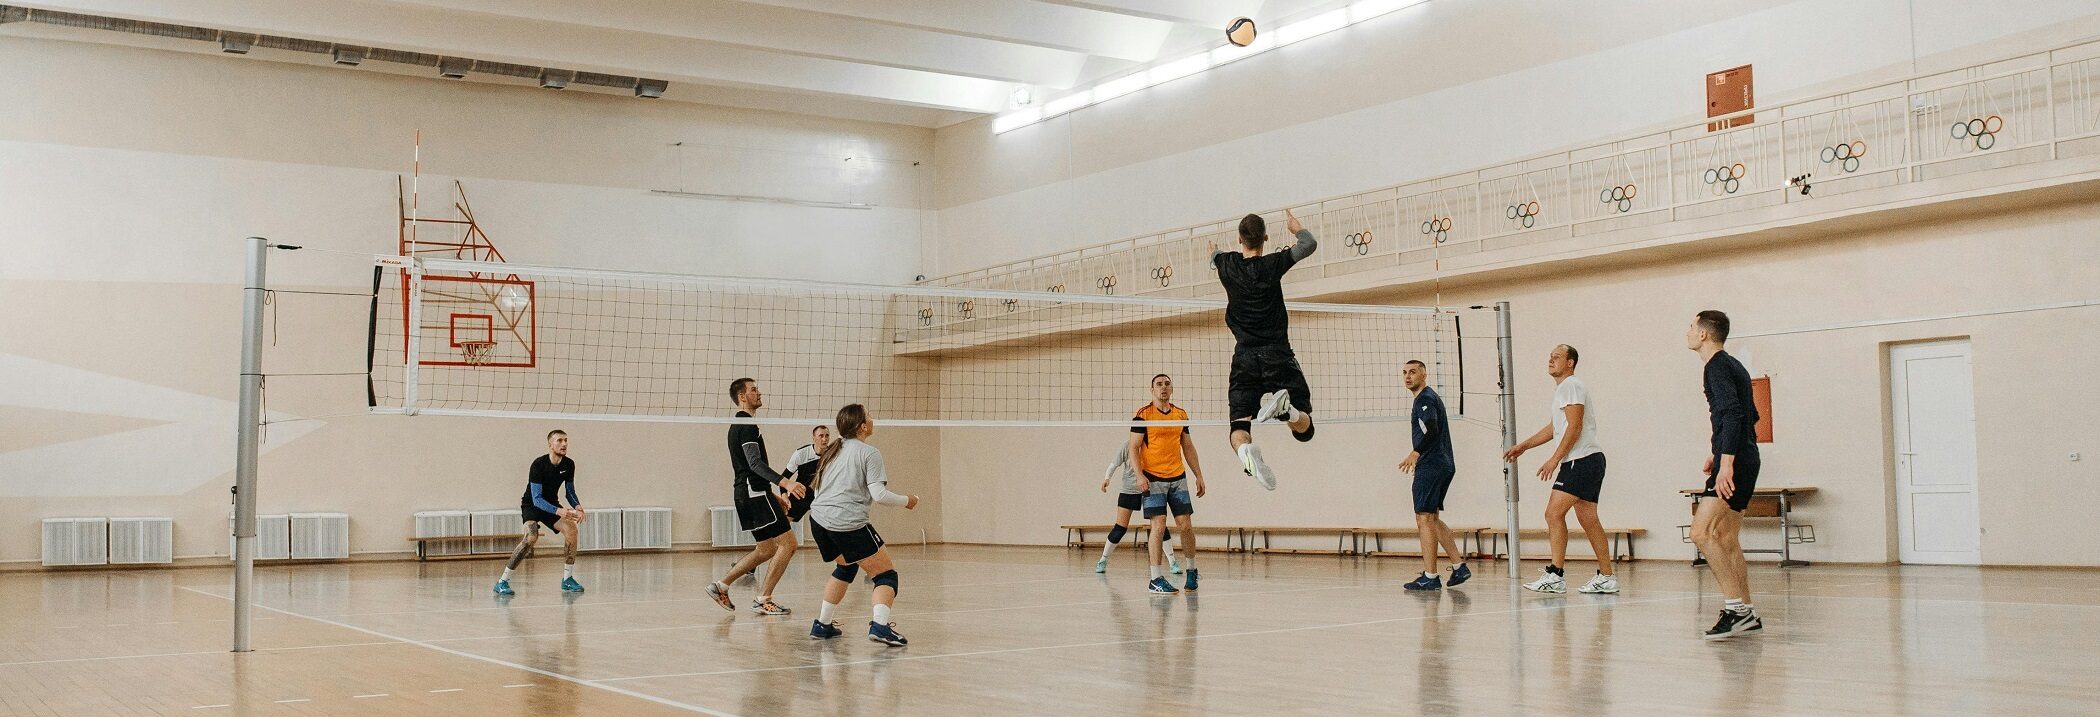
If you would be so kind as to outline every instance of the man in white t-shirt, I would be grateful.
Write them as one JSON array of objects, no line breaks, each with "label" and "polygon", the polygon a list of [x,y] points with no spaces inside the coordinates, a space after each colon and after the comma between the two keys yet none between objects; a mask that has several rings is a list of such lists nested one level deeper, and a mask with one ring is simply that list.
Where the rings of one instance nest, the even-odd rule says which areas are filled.
[{"label": "man in white t-shirt", "polygon": [[1568,534],[1565,518],[1572,507],[1587,536],[1598,564],[1597,574],[1578,590],[1585,593],[1617,593],[1619,589],[1606,539],[1596,509],[1605,473],[1605,456],[1597,440],[1597,412],[1586,386],[1575,374],[1580,354],[1572,347],[1564,344],[1555,347],[1549,356],[1548,369],[1556,383],[1551,423],[1505,453],[1504,460],[1512,462],[1527,450],[1553,441],[1555,451],[1536,471],[1540,479],[1554,482],[1545,514],[1553,560],[1538,579],[1524,586],[1540,593],[1565,593],[1564,567]]}]

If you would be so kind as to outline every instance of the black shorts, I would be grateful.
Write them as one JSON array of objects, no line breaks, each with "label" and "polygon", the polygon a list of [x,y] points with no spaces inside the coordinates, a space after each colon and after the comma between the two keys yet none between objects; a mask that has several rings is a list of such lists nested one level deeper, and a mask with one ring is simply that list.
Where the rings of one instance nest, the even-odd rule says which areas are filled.
[{"label": "black shorts", "polygon": [[765,495],[749,497],[745,500],[737,502],[736,506],[741,526],[753,526],[747,528],[755,541],[764,541],[792,531],[793,523],[786,515],[776,499],[769,493]]},{"label": "black shorts", "polygon": [[[1737,455],[1734,462],[1733,479],[1733,497],[1726,499],[1728,506],[1736,512],[1740,513],[1745,511],[1751,502],[1761,467],[1760,457],[1754,452]],[[1716,488],[1716,478],[1721,465],[1721,457],[1717,455],[1713,459],[1713,469],[1709,474],[1704,491],[1698,495],[1719,497]]]},{"label": "black shorts", "polygon": [[1185,475],[1169,479],[1150,479],[1150,492],[1143,496],[1143,516],[1147,519],[1167,515],[1169,510],[1176,516],[1192,516],[1194,512],[1190,495],[1184,481]]},{"label": "black shorts", "polygon": [[1598,502],[1602,484],[1606,471],[1606,455],[1600,452],[1561,464],[1556,475],[1553,489],[1573,496],[1581,500],[1593,503]]},{"label": "black shorts", "polygon": [[536,506],[529,503],[521,504],[521,520],[526,523],[536,523],[559,535],[558,525],[561,520],[560,516],[541,510]]},{"label": "black shorts", "polygon": [[1232,359],[1229,377],[1228,398],[1231,420],[1251,418],[1259,408],[1262,396],[1278,390],[1287,390],[1293,407],[1302,412],[1310,412],[1312,408],[1310,390],[1294,354],[1288,347],[1271,347],[1237,348]]},{"label": "black shorts", "polygon": [[1423,471],[1418,469],[1414,475],[1413,488],[1414,513],[1438,513],[1444,510],[1445,498],[1453,481],[1454,473],[1446,471]]},{"label": "black shorts", "polygon": [[1116,506],[1121,509],[1133,511],[1142,511],[1144,494],[1134,493],[1118,493],[1116,500]]},{"label": "black shorts", "polygon": [[832,531],[813,519],[810,522],[810,531],[824,562],[833,562],[843,557],[847,564],[855,564],[875,554],[884,544],[883,540],[871,525],[848,531]]}]

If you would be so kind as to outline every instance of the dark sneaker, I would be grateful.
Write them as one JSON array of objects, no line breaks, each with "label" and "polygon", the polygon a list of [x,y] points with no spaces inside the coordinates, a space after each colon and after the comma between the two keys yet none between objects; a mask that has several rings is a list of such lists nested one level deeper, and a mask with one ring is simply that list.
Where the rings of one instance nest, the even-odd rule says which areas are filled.
[{"label": "dark sneaker", "polygon": [[1151,593],[1160,594],[1175,594],[1179,592],[1163,577],[1157,577],[1152,579],[1148,584],[1148,589]]},{"label": "dark sneaker", "polygon": [[1461,563],[1452,569],[1451,576],[1447,584],[1450,587],[1456,587],[1467,581],[1473,576],[1468,565]]},{"label": "dark sneaker", "polygon": [[892,646],[904,646],[908,644],[907,639],[895,630],[893,625],[883,625],[870,621],[869,640]]},{"label": "dark sneaker", "polygon": [[1707,640],[1724,639],[1750,633],[1762,631],[1762,622],[1752,611],[1736,612],[1731,610],[1723,609],[1717,622],[1713,627],[1704,633],[1703,638]]},{"label": "dark sneaker", "polygon": [[839,636],[843,633],[837,626],[835,622],[831,623],[827,623],[820,621],[814,621],[810,633],[810,638],[822,640],[834,638]]},{"label": "dark sneaker", "polygon": [[1410,591],[1437,591],[1443,587],[1440,579],[1436,576],[1424,574],[1413,581],[1404,585],[1404,589]]},{"label": "dark sneaker", "polygon": [[1198,590],[1198,584],[1197,569],[1193,568],[1186,569],[1184,590],[1192,592]]}]

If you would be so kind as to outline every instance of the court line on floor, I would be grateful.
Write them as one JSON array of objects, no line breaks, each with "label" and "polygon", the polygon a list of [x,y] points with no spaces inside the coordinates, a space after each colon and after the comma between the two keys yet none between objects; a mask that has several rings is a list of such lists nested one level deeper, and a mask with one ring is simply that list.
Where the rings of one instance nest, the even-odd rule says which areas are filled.
[{"label": "court line on floor", "polygon": [[[195,651],[126,655],[120,655],[9,662],[0,663],[0,667],[20,666],[113,660],[227,654],[228,650]],[[266,648],[258,648],[257,652],[273,652],[363,646],[371,646],[395,644],[391,641],[374,641],[370,642],[338,643],[332,644]]]},{"label": "court line on floor", "polygon": [[[505,611],[525,609],[563,608],[572,607],[571,602],[555,603],[537,603],[525,605],[501,605],[471,608],[335,613],[318,613],[317,616],[334,617],[358,617],[489,611]],[[983,583],[931,584],[918,589],[925,590],[944,588],[979,587],[1082,580],[1089,579],[1083,576]],[[713,599],[704,597],[690,598],[658,598],[631,600],[590,600],[585,605],[608,605],[674,603],[696,603],[713,604]],[[797,597],[822,595],[822,590],[794,592],[779,592],[774,597]]]},{"label": "court line on floor", "polygon": [[[429,639],[428,642],[439,643],[498,640],[521,638],[558,637],[703,629],[716,629],[723,627],[718,623],[579,631]],[[1139,597],[1064,603],[962,609],[920,612],[899,612],[897,617],[914,618],[1011,610],[1054,608],[1110,604],[1123,601],[1136,601],[1146,598],[1171,598],[1170,594]],[[1344,585],[1217,593],[1199,593],[1196,597],[1209,597],[1220,598],[1238,596],[1356,588],[1365,585]],[[741,624],[760,626],[786,624],[778,621],[750,623],[732,623],[730,627]],[[868,617],[872,614],[856,612],[837,615],[841,617]]]},{"label": "court line on floor", "polygon": [[[334,626],[429,649],[435,651],[532,673],[662,705],[717,717],[740,717],[736,714],[711,709],[572,676],[499,659],[448,648],[323,618],[310,616],[255,603],[256,608]],[[230,601],[229,597],[187,586],[177,586],[182,589]]]},{"label": "court line on floor", "polygon": [[1458,619],[1478,615],[1492,615],[1567,609],[1575,607],[1610,606],[1689,600],[1695,595],[1652,599],[1601,601],[1577,605],[1564,604],[1442,616],[1422,615],[1334,624],[1186,636],[1178,636],[1011,648],[930,655],[900,655],[892,657],[801,665],[700,672],[674,673],[596,679],[598,683],[681,677],[712,676],[849,666],[910,660],[927,660],[1051,650],[1074,649],[1201,639],[1251,636],[1320,630],[1341,629],[1405,622],[1439,619],[1443,617]]}]

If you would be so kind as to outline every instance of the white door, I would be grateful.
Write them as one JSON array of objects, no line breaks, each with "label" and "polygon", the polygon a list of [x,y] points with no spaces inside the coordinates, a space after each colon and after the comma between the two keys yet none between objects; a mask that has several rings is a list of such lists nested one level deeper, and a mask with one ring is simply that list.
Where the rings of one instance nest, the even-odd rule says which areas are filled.
[{"label": "white door", "polygon": [[1979,564],[1981,528],[1978,509],[1974,402],[1968,340],[1890,346],[1891,399],[1900,562],[1907,563],[1946,564]]}]

